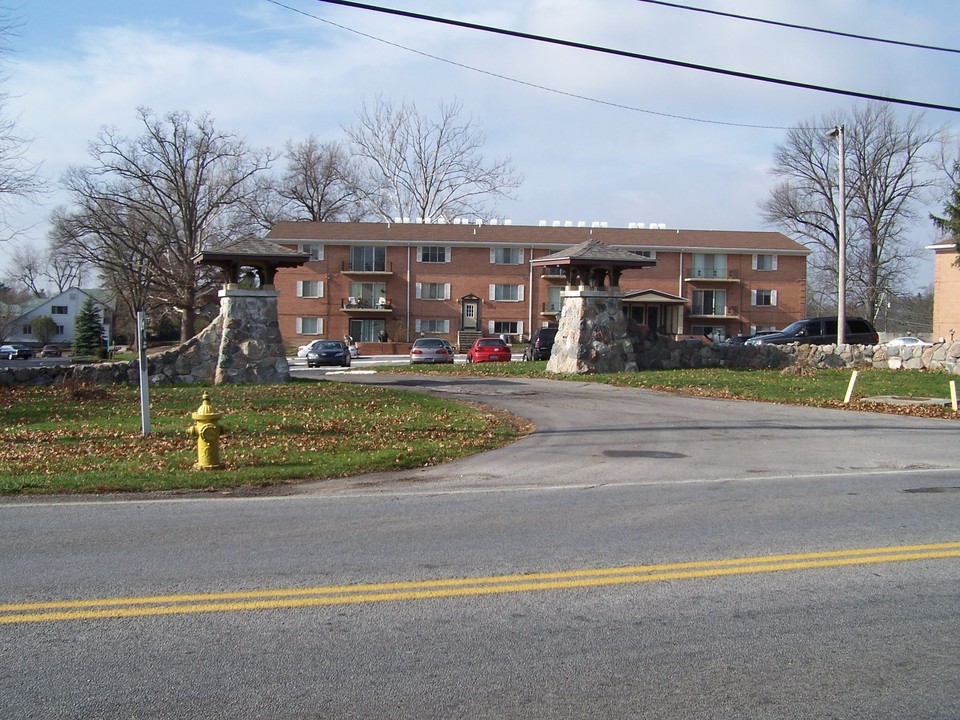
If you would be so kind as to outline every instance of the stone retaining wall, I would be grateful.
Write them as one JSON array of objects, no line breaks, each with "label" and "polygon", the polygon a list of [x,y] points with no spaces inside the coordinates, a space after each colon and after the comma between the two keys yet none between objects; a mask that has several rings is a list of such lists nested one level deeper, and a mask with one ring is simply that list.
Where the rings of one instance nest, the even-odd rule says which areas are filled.
[{"label": "stone retaining wall", "polygon": [[960,375],[960,343],[941,343],[926,347],[902,347],[847,345],[811,345],[801,344],[752,346],[746,345],[704,345],[695,340],[679,341],[668,338],[634,340],[638,369],[665,369],[711,367],[754,368],[783,368],[795,365],[816,368],[847,368],[909,369],[942,371]]},{"label": "stone retaining wall", "polygon": [[[785,345],[781,346],[703,345],[694,341],[675,341],[669,338],[633,341],[639,370],[717,367],[754,369],[791,367],[907,369],[941,371],[960,376],[960,342],[937,344],[929,347],[839,346]],[[148,377],[152,385],[212,383],[222,332],[215,320],[206,330],[180,347],[148,357]],[[0,367],[0,386],[27,385],[49,385],[69,380],[101,384],[137,384],[139,375],[137,361],[38,367]]]}]

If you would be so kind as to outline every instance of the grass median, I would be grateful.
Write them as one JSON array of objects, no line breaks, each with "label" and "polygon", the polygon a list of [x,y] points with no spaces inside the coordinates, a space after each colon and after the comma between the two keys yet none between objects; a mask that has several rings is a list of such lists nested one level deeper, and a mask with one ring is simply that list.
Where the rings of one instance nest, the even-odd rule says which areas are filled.
[{"label": "grass median", "polygon": [[[223,413],[222,455],[226,468],[214,471],[195,471],[196,441],[185,433],[205,389],[193,386],[151,388],[151,436],[141,437],[138,391],[135,387],[67,385],[0,389],[0,495],[195,490],[250,488],[433,465],[507,444],[532,429],[523,420],[486,408],[450,402],[422,394],[348,383],[299,380],[283,385],[251,386],[220,386],[208,389],[214,409]],[[888,405],[869,401],[876,396],[949,399],[949,375],[944,373],[873,370],[861,372],[850,404],[843,401],[851,376],[850,370],[823,370],[803,375],[715,368],[563,377],[545,371],[545,362],[472,365],[388,366],[382,372],[538,378],[592,382],[702,396],[958,419],[949,405]]]}]

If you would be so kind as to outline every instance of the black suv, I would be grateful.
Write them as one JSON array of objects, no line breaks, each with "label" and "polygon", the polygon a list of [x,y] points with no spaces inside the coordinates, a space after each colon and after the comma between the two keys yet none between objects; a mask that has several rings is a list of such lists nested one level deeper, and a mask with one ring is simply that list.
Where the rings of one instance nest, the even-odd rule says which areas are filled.
[{"label": "black suv", "polygon": [[[801,343],[823,345],[836,343],[838,331],[838,316],[829,316],[799,320],[789,325],[780,332],[749,338],[746,345]],[[846,317],[845,342],[849,344],[874,345],[879,344],[879,337],[875,328],[868,320],[858,317]]]},{"label": "black suv", "polygon": [[545,360],[549,359],[558,329],[556,328],[539,328],[533,334],[527,347],[524,352],[523,357],[525,361]]}]

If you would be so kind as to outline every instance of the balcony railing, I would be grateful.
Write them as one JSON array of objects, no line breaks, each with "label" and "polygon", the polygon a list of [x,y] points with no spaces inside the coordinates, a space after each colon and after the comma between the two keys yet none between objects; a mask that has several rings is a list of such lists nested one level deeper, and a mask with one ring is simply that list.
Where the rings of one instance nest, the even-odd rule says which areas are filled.
[{"label": "balcony railing", "polygon": [[350,297],[341,299],[341,308],[345,311],[391,312],[393,309],[391,300],[375,300],[363,297]]},{"label": "balcony railing", "polygon": [[355,262],[341,261],[341,272],[346,273],[393,274],[393,263],[378,262],[374,261],[366,262]]},{"label": "balcony railing", "polygon": [[703,268],[693,267],[687,272],[686,279],[713,280],[735,280],[739,279],[739,275],[738,271],[734,269],[718,268]]}]

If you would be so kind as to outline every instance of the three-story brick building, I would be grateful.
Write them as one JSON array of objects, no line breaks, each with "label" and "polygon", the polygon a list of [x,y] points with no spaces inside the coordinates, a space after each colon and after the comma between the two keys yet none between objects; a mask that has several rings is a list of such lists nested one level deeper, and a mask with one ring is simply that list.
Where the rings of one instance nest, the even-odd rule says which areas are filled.
[{"label": "three-story brick building", "polygon": [[562,273],[532,268],[529,261],[591,239],[656,260],[656,266],[624,273],[620,283],[626,310],[635,321],[665,335],[709,335],[715,339],[785,326],[805,314],[807,249],[777,232],[707,231],[577,224],[526,226],[477,221],[445,224],[281,222],[268,233],[269,240],[310,254],[311,260],[302,267],[278,271],[276,281],[280,328],[289,345],[310,337],[351,335],[357,342],[375,342],[385,336],[404,343],[422,335],[444,336],[457,343],[464,332],[524,338],[539,326],[556,324],[561,307]]}]

